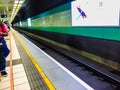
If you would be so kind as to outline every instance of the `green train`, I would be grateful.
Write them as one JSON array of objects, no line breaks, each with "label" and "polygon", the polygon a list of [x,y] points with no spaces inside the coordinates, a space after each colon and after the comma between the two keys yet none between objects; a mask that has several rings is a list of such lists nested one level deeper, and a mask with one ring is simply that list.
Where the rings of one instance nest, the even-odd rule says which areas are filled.
[{"label": "green train", "polygon": [[[50,0],[47,0],[46,3],[42,3],[43,5],[41,6],[37,6],[41,3],[37,2],[33,1],[35,3],[32,3],[30,7],[30,4],[29,7],[25,7],[25,5],[28,6],[29,2],[28,3],[29,0],[26,1],[26,2],[16,16],[12,23],[15,29],[18,30],[29,33],[34,34],[38,36],[43,40],[52,44],[56,44],[56,45],[66,49],[74,51],[74,52],[91,59],[92,60],[96,61],[111,67],[115,69],[120,70],[120,55],[119,57],[120,51],[120,8],[116,4],[116,8],[119,8],[117,9],[113,9],[115,14],[115,17],[109,17],[109,10],[108,12],[104,11],[108,9],[102,9],[105,8],[106,2],[90,2],[87,0],[82,0],[85,2],[74,3],[75,1],[68,0],[64,1],[65,0],[58,0],[57,4],[55,2],[57,1],[53,0],[54,2],[49,5],[48,4]],[[94,5],[94,7],[92,8],[92,3],[96,4],[98,4],[99,5]],[[79,5],[80,3],[80,10],[78,10],[77,5]],[[101,11],[97,12],[94,8],[95,8]],[[90,10],[94,9],[92,14],[89,10]],[[93,15],[97,15],[95,16],[93,18]],[[76,5],[77,6],[72,6],[72,5]],[[45,7],[43,6],[48,5]],[[39,8],[44,8],[42,9]],[[105,17],[103,16],[106,15]]]}]

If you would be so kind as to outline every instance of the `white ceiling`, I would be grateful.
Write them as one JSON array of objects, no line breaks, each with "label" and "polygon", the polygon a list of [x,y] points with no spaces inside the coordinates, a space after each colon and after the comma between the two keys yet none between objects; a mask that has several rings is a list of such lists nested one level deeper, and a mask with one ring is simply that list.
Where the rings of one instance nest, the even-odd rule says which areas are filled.
[{"label": "white ceiling", "polygon": [[[0,0],[0,20],[4,20],[5,21],[6,20],[10,22],[12,22],[13,19],[16,14],[19,10],[21,6],[25,0]],[[7,14],[7,18],[1,18],[1,14],[5,14],[6,13]]]}]

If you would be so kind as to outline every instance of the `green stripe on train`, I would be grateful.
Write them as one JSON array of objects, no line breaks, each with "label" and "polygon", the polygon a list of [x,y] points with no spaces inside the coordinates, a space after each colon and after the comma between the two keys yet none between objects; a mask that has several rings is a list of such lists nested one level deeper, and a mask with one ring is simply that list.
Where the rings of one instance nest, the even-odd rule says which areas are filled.
[{"label": "green stripe on train", "polygon": [[55,32],[59,33],[68,34],[82,36],[90,37],[97,38],[106,39],[111,40],[115,40],[120,41],[120,28],[118,27],[20,27],[23,28],[27,28],[33,30],[31,29],[36,30],[38,30],[51,32]]}]

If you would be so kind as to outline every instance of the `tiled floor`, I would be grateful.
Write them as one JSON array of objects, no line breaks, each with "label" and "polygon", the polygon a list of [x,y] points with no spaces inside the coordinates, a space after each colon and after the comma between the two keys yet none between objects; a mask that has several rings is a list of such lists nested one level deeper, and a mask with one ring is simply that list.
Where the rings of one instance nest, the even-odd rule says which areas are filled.
[{"label": "tiled floor", "polygon": [[14,65],[13,68],[13,73],[14,77],[13,75],[14,79],[14,90],[30,90],[30,87],[25,73],[24,68],[22,64],[18,64],[20,65]]},{"label": "tiled floor", "polygon": [[[20,65],[14,65],[13,68],[13,72],[14,86],[14,90],[30,90],[30,87],[25,73],[24,68],[22,64],[18,64]],[[8,73],[8,75],[9,76],[5,77],[0,76],[1,79],[0,84],[0,90],[10,90],[10,67],[7,67],[6,69]]]}]

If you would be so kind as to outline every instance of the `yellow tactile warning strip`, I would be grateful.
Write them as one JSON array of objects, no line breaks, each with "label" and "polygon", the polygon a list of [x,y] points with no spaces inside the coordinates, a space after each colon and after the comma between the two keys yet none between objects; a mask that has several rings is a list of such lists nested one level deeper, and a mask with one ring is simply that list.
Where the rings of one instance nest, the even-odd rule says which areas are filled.
[{"label": "yellow tactile warning strip", "polygon": [[47,85],[49,89],[50,90],[56,90],[52,83],[51,82],[48,78],[44,73],[42,69],[38,64],[31,54],[26,47],[22,42],[19,36],[18,38],[18,35],[15,35],[17,38],[20,44],[26,52],[29,57],[35,66],[36,68],[39,72],[43,79]]}]

